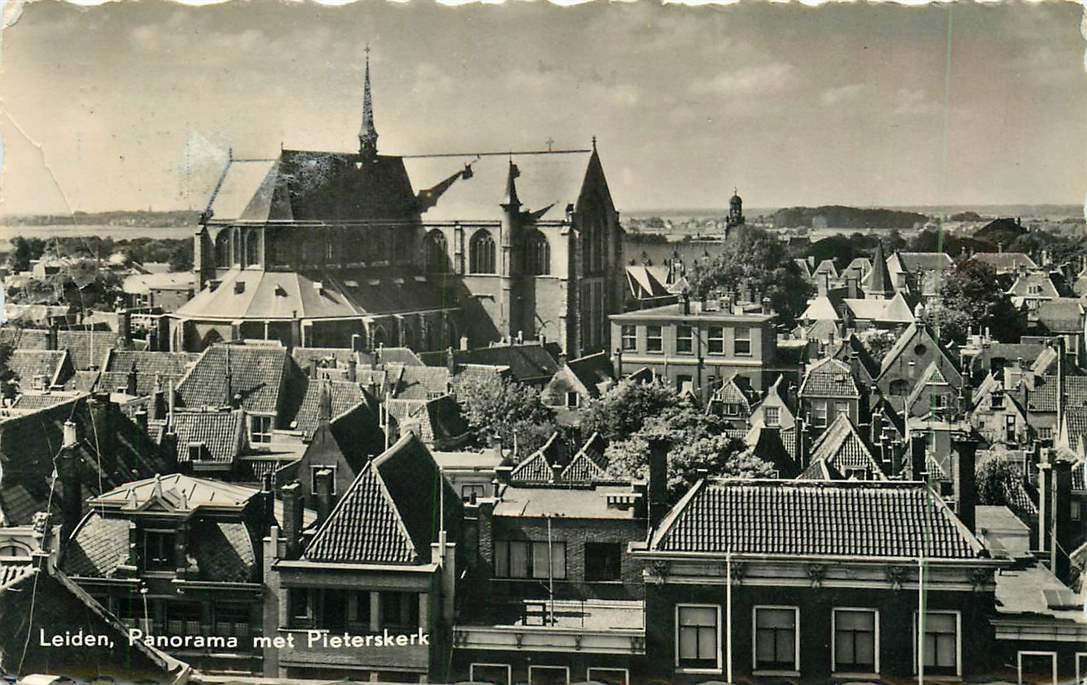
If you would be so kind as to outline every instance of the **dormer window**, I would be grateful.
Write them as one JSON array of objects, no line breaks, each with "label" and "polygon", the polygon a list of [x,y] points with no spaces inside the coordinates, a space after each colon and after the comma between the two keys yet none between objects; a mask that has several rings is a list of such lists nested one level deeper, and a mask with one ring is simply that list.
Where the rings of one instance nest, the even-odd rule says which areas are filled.
[{"label": "dormer window", "polygon": [[173,570],[175,566],[175,558],[174,549],[175,535],[174,531],[158,530],[144,530],[143,558],[145,570],[154,571]]}]

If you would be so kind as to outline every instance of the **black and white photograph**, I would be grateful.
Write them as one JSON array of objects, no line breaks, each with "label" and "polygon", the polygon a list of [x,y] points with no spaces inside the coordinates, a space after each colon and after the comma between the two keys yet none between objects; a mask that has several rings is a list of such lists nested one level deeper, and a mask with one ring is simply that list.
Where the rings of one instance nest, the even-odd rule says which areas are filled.
[{"label": "black and white photograph", "polygon": [[1067,0],[908,2],[577,0],[0,0],[0,685],[1087,685],[1087,5]]}]

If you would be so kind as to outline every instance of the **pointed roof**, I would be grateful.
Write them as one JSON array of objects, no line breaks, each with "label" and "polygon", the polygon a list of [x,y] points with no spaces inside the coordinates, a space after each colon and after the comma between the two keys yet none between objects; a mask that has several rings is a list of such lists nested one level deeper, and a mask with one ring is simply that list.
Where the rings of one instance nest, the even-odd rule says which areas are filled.
[{"label": "pointed roof", "polygon": [[825,295],[818,295],[809,301],[807,307],[800,317],[801,320],[808,321],[832,321],[836,322],[841,320],[839,315],[829,297]]},{"label": "pointed roof", "polygon": [[943,346],[935,338],[924,322],[914,321],[901,334],[884,357],[881,366],[880,375],[884,374],[896,365],[900,356],[908,349],[915,336],[923,336],[928,344],[935,346],[942,358],[944,363],[940,368],[949,368],[957,374],[956,364]]},{"label": "pointed roof", "polygon": [[366,46],[366,55],[363,100],[362,109],[362,120],[359,133],[360,151],[360,157],[372,159],[376,158],[378,134],[374,122],[370,74],[369,46]]},{"label": "pointed roof", "polygon": [[517,193],[516,179],[520,174],[518,167],[513,161],[511,156],[508,167],[505,193],[500,205],[505,208],[515,210],[522,206]]},{"label": "pointed roof", "polygon": [[875,295],[888,296],[894,292],[893,285],[887,267],[882,242],[877,242],[876,248],[872,261],[872,267],[866,278],[867,283],[865,289],[868,294]]},{"label": "pointed roof", "polygon": [[876,480],[886,479],[884,474],[850,418],[845,414],[839,414],[813,445],[811,455],[811,462],[824,460],[836,469],[844,473],[847,469],[863,468]]},{"label": "pointed roof", "polygon": [[799,390],[800,396],[817,397],[843,397],[858,398],[861,394],[857,382],[853,375],[849,365],[830,356],[817,362],[809,368]]},{"label": "pointed roof", "polygon": [[950,387],[954,387],[934,360],[924,370],[912,389],[906,400],[906,407],[912,407],[921,396],[927,387],[935,385],[942,385]]}]

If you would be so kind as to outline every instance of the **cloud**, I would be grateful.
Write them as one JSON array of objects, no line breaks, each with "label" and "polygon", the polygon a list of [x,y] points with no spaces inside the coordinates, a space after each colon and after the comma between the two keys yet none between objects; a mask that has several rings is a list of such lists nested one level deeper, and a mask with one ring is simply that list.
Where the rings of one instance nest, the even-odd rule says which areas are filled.
[{"label": "cloud", "polygon": [[833,106],[855,102],[865,92],[866,88],[865,84],[857,83],[830,88],[822,92],[819,97],[820,103],[825,106]]},{"label": "cloud", "polygon": [[691,89],[696,93],[730,95],[776,92],[788,89],[796,82],[795,69],[791,64],[776,62],[762,65],[743,67],[735,70],[723,72],[708,80],[695,80]]}]

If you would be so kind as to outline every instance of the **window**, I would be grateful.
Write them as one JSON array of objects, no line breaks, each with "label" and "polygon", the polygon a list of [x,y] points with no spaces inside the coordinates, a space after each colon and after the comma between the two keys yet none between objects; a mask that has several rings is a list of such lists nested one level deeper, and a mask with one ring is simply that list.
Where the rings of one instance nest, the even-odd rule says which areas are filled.
[{"label": "window", "polygon": [[469,502],[476,498],[486,497],[486,486],[482,484],[466,484],[461,486],[461,495],[464,502]]},{"label": "window", "polygon": [[647,326],[647,352],[654,352],[658,353],[663,351],[663,338],[662,327],[658,325],[656,326]]},{"label": "window", "polygon": [[214,617],[214,631],[216,635],[225,637],[234,636],[241,638],[247,638],[250,634],[250,623],[251,617],[249,604],[234,602],[217,602],[213,605]]},{"label": "window", "polygon": [[863,467],[847,467],[843,469],[843,474],[846,480],[868,480],[869,473],[867,469]]},{"label": "window", "polygon": [[1004,396],[1002,392],[993,392],[990,398],[990,408],[996,410],[1004,408]]},{"label": "window", "polygon": [[146,570],[173,570],[175,565],[174,548],[176,534],[172,531],[144,531],[144,564]]},{"label": "window", "polygon": [[724,355],[724,332],[722,327],[718,326],[712,326],[708,328],[707,346],[709,355]]},{"label": "window", "polygon": [[719,646],[719,629],[720,607],[713,605],[677,605],[676,665],[680,668],[695,669],[720,669]]},{"label": "window", "polygon": [[617,543],[586,543],[585,544],[585,581],[616,581],[621,579],[621,545]]},{"label": "window", "polygon": [[507,664],[471,663],[469,672],[470,680],[475,683],[489,683],[492,685],[511,685],[512,681],[511,672],[511,667]]},{"label": "window", "polygon": [[799,658],[797,637],[798,619],[798,609],[793,607],[755,607],[754,612],[755,633],[754,650],[754,669],[761,670],[797,671]]},{"label": "window", "polygon": [[849,415],[849,403],[845,402],[835,402],[834,406],[836,415]]},{"label": "window", "polygon": [[528,669],[529,681],[529,685],[567,685],[569,682],[569,671],[567,667],[563,666],[550,666],[530,665]]},{"label": "window", "polygon": [[567,408],[576,408],[580,403],[580,395],[575,391],[568,391],[566,394],[565,403]]},{"label": "window", "polygon": [[524,258],[526,273],[534,275],[546,275],[550,273],[550,257],[549,244],[545,236],[538,230],[534,230],[526,237]]},{"label": "window", "polygon": [[624,351],[636,351],[637,347],[637,340],[636,327],[632,325],[623,325],[621,328],[621,349]]},{"label": "window", "polygon": [[471,273],[492,274],[496,272],[495,263],[495,243],[489,232],[485,230],[478,230],[471,239],[470,250],[469,269]]},{"label": "window", "polygon": [[1037,429],[1038,435],[1039,440],[1052,440],[1053,436],[1053,431],[1052,427],[1038,427]]},{"label": "window", "polygon": [[319,471],[328,470],[332,472],[330,494],[334,497],[337,493],[337,465],[331,465],[311,464],[310,467],[310,491],[313,495],[317,494],[319,490],[317,480],[317,475]]},{"label": "window", "polygon": [[833,609],[833,671],[838,672],[861,673],[878,673],[878,612],[873,610]]},{"label": "window", "polygon": [[889,384],[889,391],[890,395],[898,397],[905,397],[909,394],[910,386],[909,382],[904,379],[896,379]]},{"label": "window", "polygon": [[399,631],[406,632],[413,631],[419,627],[419,594],[412,592],[392,592],[380,592],[380,604],[383,628],[388,628],[390,632]]},{"label": "window", "polygon": [[588,667],[586,674],[586,679],[591,682],[602,683],[606,685],[629,685],[629,674],[627,669],[617,668],[600,668]]},{"label": "window", "polygon": [[432,230],[426,236],[424,240],[424,267],[427,272],[432,273],[443,273],[449,271],[449,264],[447,244],[444,234],[437,230]]},{"label": "window", "polygon": [[1017,656],[1017,665],[1018,685],[1057,685],[1058,681],[1057,660],[1057,652],[1047,651],[1018,651]]},{"label": "window", "polygon": [[200,602],[171,601],[164,603],[167,634],[179,636],[186,635],[201,635],[202,608]]},{"label": "window", "polygon": [[272,425],[272,417],[250,415],[251,424],[250,437],[251,442],[256,443],[267,443],[271,442]]},{"label": "window", "polygon": [[[1079,500],[1074,499],[1070,502],[1071,508],[1071,520],[1076,521],[1081,520],[1082,515],[1081,504]],[[2,556],[2,550],[0,550],[0,556]]]},{"label": "window", "polygon": [[[959,675],[958,613],[949,612],[926,612],[924,622],[923,659],[925,673]],[[917,612],[914,616],[914,652],[915,672],[917,661]]]},{"label": "window", "polygon": [[305,628],[312,627],[313,623],[313,615],[310,597],[311,591],[307,588],[288,588],[289,618],[289,626],[292,628]]},{"label": "window", "polygon": [[694,347],[694,337],[692,328],[689,326],[681,325],[676,328],[676,349],[677,353],[689,354],[693,353]]},{"label": "window", "polygon": [[[565,542],[553,542],[511,541],[498,540],[495,544],[495,573],[497,577],[513,578],[564,579],[566,575]],[[550,574],[548,565],[549,547],[551,560]]]},{"label": "window", "polygon": [[819,427],[823,427],[827,425],[827,405],[823,402],[817,402],[812,404],[811,421],[813,426]]},{"label": "window", "polygon": [[357,633],[362,632],[370,632],[371,612],[371,591],[348,591],[348,626],[350,630]]},{"label": "window", "polygon": [[736,356],[749,356],[752,354],[751,339],[751,329],[747,327],[738,327],[735,329],[734,350]]},{"label": "window", "polygon": [[0,559],[27,558],[31,557],[29,550],[22,546],[14,543],[0,545]]},{"label": "window", "polygon": [[261,233],[257,230],[252,230],[247,232],[245,236],[246,254],[246,266],[258,265],[260,262],[260,251]]},{"label": "window", "polygon": [[777,407],[766,407],[764,413],[765,425],[771,427],[776,427],[780,425],[780,409]]},{"label": "window", "polygon": [[728,402],[723,404],[723,412],[725,416],[730,417],[735,417],[740,415],[741,407],[738,403]]}]

